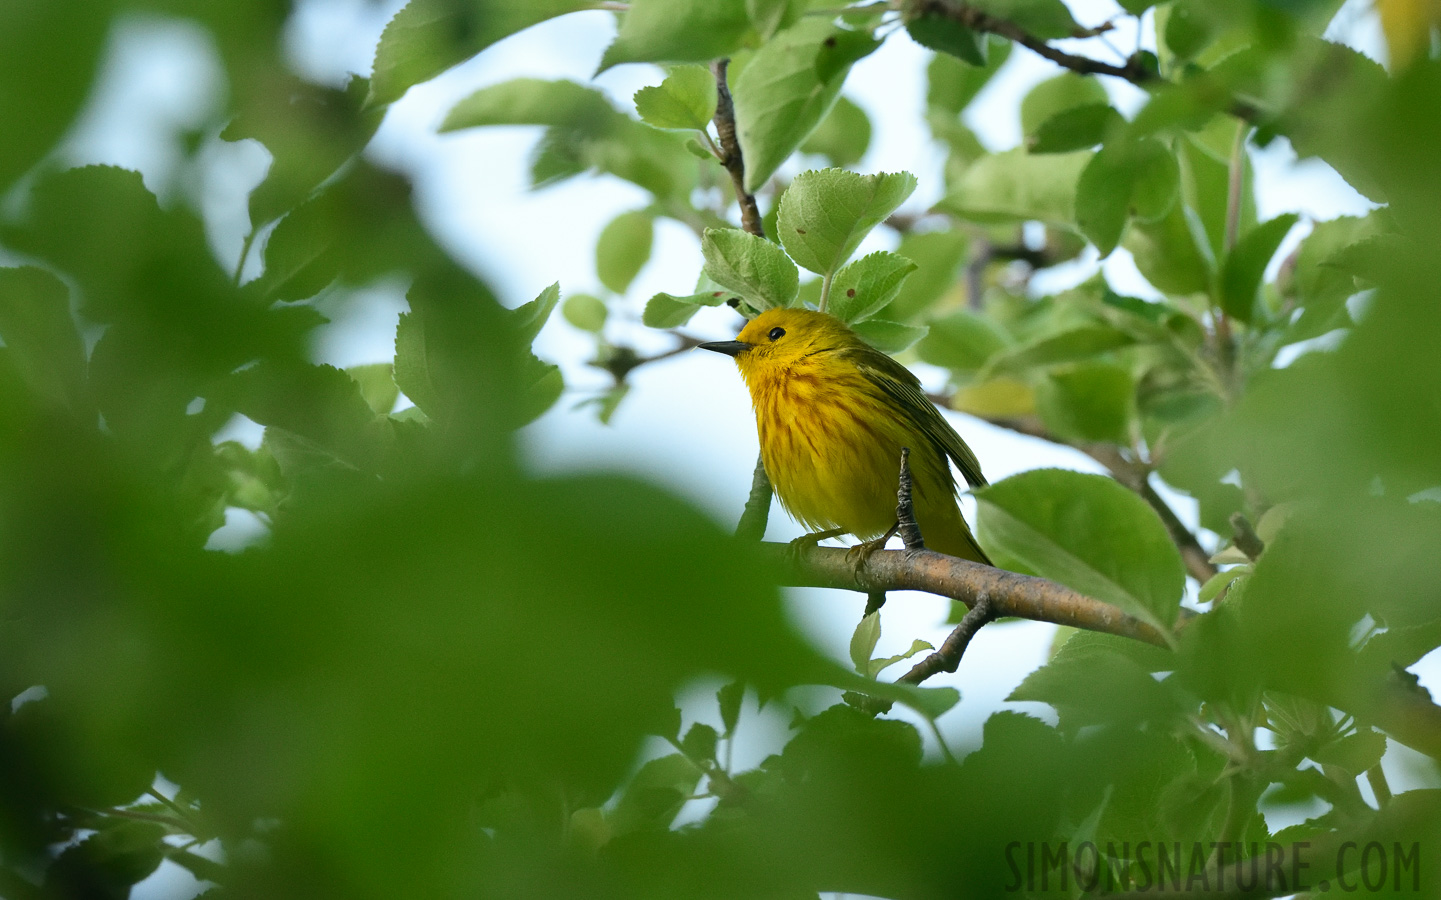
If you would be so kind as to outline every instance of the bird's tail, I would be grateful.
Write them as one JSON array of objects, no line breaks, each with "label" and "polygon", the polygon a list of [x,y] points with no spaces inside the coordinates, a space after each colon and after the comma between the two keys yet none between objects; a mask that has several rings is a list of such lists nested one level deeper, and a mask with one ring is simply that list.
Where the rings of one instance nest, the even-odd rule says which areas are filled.
[{"label": "bird's tail", "polygon": [[992,561],[981,547],[953,501],[951,508],[938,516],[924,516],[918,510],[918,520],[926,546],[938,552],[994,566]]}]

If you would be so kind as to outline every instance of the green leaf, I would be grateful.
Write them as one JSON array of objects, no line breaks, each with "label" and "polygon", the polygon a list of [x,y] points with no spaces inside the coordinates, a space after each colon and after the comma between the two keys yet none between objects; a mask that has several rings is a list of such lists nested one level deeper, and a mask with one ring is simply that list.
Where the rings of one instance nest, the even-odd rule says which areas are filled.
[{"label": "green leaf", "polygon": [[718,735],[714,728],[707,724],[698,722],[693,724],[681,741],[681,749],[690,760],[700,762],[714,760],[718,741]]},{"label": "green leaf", "polygon": [[980,67],[986,64],[987,41],[985,35],[976,32],[957,21],[939,13],[930,13],[906,21],[906,31],[915,42],[929,49],[950,55],[970,65]]},{"label": "green leaf", "polygon": [[1165,629],[1176,619],[1186,577],[1177,549],[1155,511],[1138,496],[1107,477],[1054,469],[1039,469],[1022,473],[977,491],[980,533],[987,549],[1001,567],[1050,578]]},{"label": "green leaf", "polygon": [[798,264],[820,275],[832,275],[843,265],[870,230],[888,217],[916,188],[916,178],[909,173],[883,173],[867,176],[833,168],[800,173],[780,199],[777,228],[782,245]]},{"label": "green leaf", "polygon": [[1117,365],[1101,362],[1086,362],[1053,368],[1041,382],[1037,394],[1037,409],[1048,428],[1061,436],[1072,440],[1107,442],[1125,445],[1130,443],[1130,423],[1134,410],[1135,382],[1129,370]]},{"label": "green leaf", "polygon": [[952,120],[962,112],[985,86],[1009,57],[1012,45],[1009,41],[991,36],[984,66],[978,67],[964,63],[955,57],[945,54],[937,54],[927,67],[927,107],[930,115],[943,114]]},{"label": "green leaf", "polygon": [[1034,367],[1053,365],[1058,363],[1086,361],[1107,351],[1132,344],[1135,340],[1123,330],[1100,324],[1088,324],[1054,333],[1044,334],[1024,343],[1012,347],[990,360],[985,369],[986,378],[997,374],[1018,373]]},{"label": "green leaf", "polygon": [[870,613],[863,617],[856,627],[850,640],[849,648],[850,658],[858,673],[869,677],[867,670],[873,653],[881,635],[881,627],[879,610]]},{"label": "green leaf", "polygon": [[1294,271],[1290,278],[1289,292],[1294,294],[1302,309],[1302,315],[1293,328],[1296,339],[1316,336],[1333,326],[1337,314],[1343,307],[1345,299],[1357,291],[1352,271],[1338,264],[1344,250],[1385,232],[1381,214],[1374,212],[1366,217],[1339,217],[1329,221],[1316,223],[1311,233],[1301,242]]},{"label": "green leaf", "polygon": [[0,129],[6,136],[0,143],[0,194],[4,194],[16,178],[37,163],[59,141],[84,102],[101,59],[115,5],[107,0],[59,0],[55,2],[15,3],[0,4]]},{"label": "green leaf", "polygon": [[1132,640],[1079,630],[1065,641],[1047,664],[1034,671],[1006,698],[1007,702],[1044,702],[1056,708],[1063,729],[1071,731],[1084,726],[1123,723],[1152,722],[1174,716],[1181,710],[1165,683],[1151,677],[1152,665],[1174,666],[1174,661],[1165,659],[1166,653],[1155,648],[1143,647],[1149,652],[1137,659],[1130,653]]},{"label": "green leaf", "polygon": [[1256,311],[1257,297],[1267,265],[1299,217],[1292,212],[1257,225],[1240,238],[1223,263],[1221,278],[1221,306],[1226,313],[1244,322],[1251,322]]},{"label": "green leaf", "polygon": [[1070,107],[1059,111],[1042,122],[1027,139],[1027,149],[1034,154],[1064,153],[1091,148],[1101,143],[1124,127],[1125,121],[1115,109],[1104,103],[1088,103]]},{"label": "green leaf", "polygon": [[1034,156],[1019,148],[1001,153],[983,156],[968,167],[937,206],[938,210],[953,213],[961,218],[983,223],[1001,223],[1037,221],[1060,226],[1075,227],[1077,181],[1094,155],[1088,152]]},{"label": "green leaf", "polygon": [[618,294],[623,294],[649,259],[653,240],[653,217],[649,211],[637,210],[622,213],[605,226],[600,235],[596,247],[596,268],[599,279],[608,288]]},{"label": "green leaf", "polygon": [[739,294],[752,307],[761,311],[774,307],[790,306],[796,297],[799,285],[799,274],[795,265],[778,246],[764,239],[735,228],[707,228],[702,237],[702,252],[705,259],[704,273],[718,285]]},{"label": "green leaf", "polygon": [[745,683],[741,681],[735,681],[721,688],[717,693],[717,702],[724,729],[724,734],[728,736],[733,734],[738,721],[745,694]]},{"label": "green leaf", "polygon": [[369,407],[378,415],[387,415],[393,410],[399,395],[399,388],[394,381],[392,363],[378,363],[350,367],[344,370],[360,388],[362,396]]},{"label": "green leaf", "polygon": [[862,673],[870,678],[877,678],[881,672],[895,664],[912,658],[922,652],[935,650],[933,646],[927,642],[915,638],[910,647],[903,653],[888,657],[869,660]]},{"label": "green leaf", "polygon": [[1043,123],[1061,113],[1072,108],[1084,106],[1107,105],[1109,101],[1108,94],[1097,78],[1066,72],[1036,84],[1022,100],[1020,108],[1022,132],[1028,139],[1035,135]]},{"label": "green leaf", "polygon": [[930,322],[930,331],[917,347],[917,353],[923,361],[957,371],[975,371],[980,369],[994,356],[1010,345],[1011,339],[990,317],[978,315],[968,310],[960,309]]},{"label": "green leaf", "polygon": [[1204,238],[1198,242],[1197,233],[1189,224],[1189,210],[1181,203],[1176,203],[1166,215],[1157,222],[1133,221],[1126,231],[1122,244],[1132,255],[1138,269],[1151,285],[1165,293],[1173,295],[1203,294],[1209,290],[1211,274],[1214,262]]},{"label": "green leaf", "polygon": [[929,330],[928,326],[919,326],[874,319],[867,319],[852,326],[853,331],[875,349],[890,354],[900,353],[924,338]]},{"label": "green leaf", "polygon": [[593,7],[591,0],[528,0],[524,4],[502,0],[412,0],[387,23],[376,49],[367,103],[372,106],[389,103],[400,98],[410,87],[427,80],[474,55],[502,38],[545,20],[565,13]]},{"label": "green leaf", "polygon": [[745,0],[632,0],[622,16],[616,39],[605,51],[597,74],[618,64],[641,62],[668,63],[698,63],[729,56],[737,49],[750,26]]},{"label": "green leaf", "polygon": [[511,317],[516,325],[520,339],[525,345],[531,343],[545,325],[558,303],[560,296],[560,285],[556,281],[546,288],[533,300],[523,304],[510,312]]},{"label": "green leaf", "polygon": [[1045,40],[1050,40],[1077,36],[1082,30],[1072,17],[1063,0],[975,0],[970,4],[994,16],[1014,22],[1032,36]]},{"label": "green leaf", "polygon": [[838,28],[823,17],[808,17],[778,34],[757,51],[733,83],[733,94],[739,141],[746,165],[746,190],[756,192],[826,116],[837,98],[852,64],[880,46],[869,34]]},{"label": "green leaf", "polygon": [[605,303],[597,297],[585,294],[574,294],[567,297],[561,309],[562,316],[576,328],[598,334],[604,329],[608,316],[608,309]]},{"label": "green leaf", "polygon": [[705,130],[714,116],[717,100],[717,89],[714,75],[706,67],[688,65],[673,67],[660,85],[641,88],[634,96],[637,112],[642,120],[653,127],[680,130]]},{"label": "green leaf", "polygon": [[842,167],[854,165],[861,160],[869,146],[872,128],[868,116],[858,105],[841,95],[820,124],[800,146],[800,152],[825,155],[833,166]]},{"label": "green leaf", "polygon": [[959,271],[967,256],[969,238],[962,228],[923,232],[911,231],[903,235],[896,251],[898,255],[916,262],[919,269],[905,280],[897,297],[887,309],[887,315],[896,320],[909,322],[918,318],[949,293],[958,293],[961,276]]},{"label": "green leaf", "polygon": [[1250,573],[1252,567],[1243,565],[1224,570],[1209,578],[1200,588],[1197,602],[1203,604],[1212,602],[1224,592],[1233,581]]},{"label": "green leaf", "polygon": [[70,292],[64,283],[44,269],[28,267],[0,269],[0,336],[12,362],[30,389],[48,400],[76,410],[80,410],[86,391],[86,353],[70,310]]},{"label": "green leaf", "polygon": [[727,292],[707,292],[681,297],[662,292],[652,296],[647,303],[642,316],[642,321],[647,327],[666,329],[678,327],[685,324],[702,306],[719,306],[727,300]]},{"label": "green leaf", "polygon": [[828,311],[843,322],[853,324],[864,320],[886,307],[898,294],[907,276],[917,268],[915,263],[894,253],[878,251],[848,264],[839,271],[832,281]]},{"label": "green leaf", "polygon": [[581,123],[603,122],[621,116],[601,91],[566,80],[547,80],[532,78],[516,78],[475,91],[454,105],[447,114],[438,130],[443,133],[467,128],[506,125],[534,125],[574,127]]},{"label": "green leaf", "polygon": [[1108,145],[1096,154],[1081,175],[1076,188],[1076,219],[1081,230],[1097,247],[1103,256],[1108,255],[1118,244],[1127,219],[1132,215],[1147,221],[1155,221],[1164,217],[1176,203],[1179,192],[1179,167],[1175,158],[1159,141],[1147,138],[1139,141]]},{"label": "green leaf", "polygon": [[698,785],[702,774],[700,768],[686,756],[677,753],[649,761],[643,765],[622,794],[615,808],[605,816],[612,835],[617,836],[645,830],[664,830],[668,828]]},{"label": "green leaf", "polygon": [[1370,728],[1360,728],[1355,732],[1323,746],[1308,755],[1317,762],[1338,767],[1353,776],[1358,776],[1379,764],[1387,746],[1387,740],[1384,735]]}]

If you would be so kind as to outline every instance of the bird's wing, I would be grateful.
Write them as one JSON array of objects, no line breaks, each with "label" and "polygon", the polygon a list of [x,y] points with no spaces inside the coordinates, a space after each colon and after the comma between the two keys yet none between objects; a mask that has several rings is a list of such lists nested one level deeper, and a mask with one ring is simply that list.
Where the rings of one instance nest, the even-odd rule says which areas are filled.
[{"label": "bird's wing", "polygon": [[884,392],[904,414],[918,430],[954,461],[968,484],[973,488],[987,486],[987,482],[975,455],[921,390],[919,379],[902,365],[887,355],[869,347],[849,348],[843,352],[864,376]]}]

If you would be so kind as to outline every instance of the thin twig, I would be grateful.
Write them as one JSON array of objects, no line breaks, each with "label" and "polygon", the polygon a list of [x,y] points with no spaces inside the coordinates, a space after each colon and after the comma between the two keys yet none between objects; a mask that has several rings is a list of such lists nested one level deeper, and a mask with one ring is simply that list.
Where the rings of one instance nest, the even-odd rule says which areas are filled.
[{"label": "thin twig", "polygon": [[912,475],[908,462],[910,448],[902,447],[901,454],[898,489],[897,520],[899,533],[907,550],[924,550],[925,546],[922,533],[916,520],[912,495],[913,485]]},{"label": "thin twig", "polygon": [[[1062,51],[1031,35],[1014,22],[993,16],[975,7],[949,0],[922,0],[914,5],[914,13],[919,16],[936,15],[951,19],[974,31],[993,33],[1016,42],[1062,67],[1081,74],[1104,75],[1121,78],[1139,86],[1156,80],[1156,74],[1140,62],[1139,56],[1133,56],[1122,65],[1116,65]],[[1085,29],[1075,37],[1093,36],[1103,29]]]},{"label": "thin twig", "polygon": [[754,195],[746,190],[743,154],[738,143],[733,103],[727,80],[728,59],[724,58],[712,62],[711,67],[717,85],[717,103],[714,121],[722,155],[720,161],[731,177],[740,208],[743,230],[759,237],[765,237],[760,214]]},{"label": "thin twig", "polygon": [[962,657],[971,640],[980,628],[995,618],[993,607],[988,594],[981,592],[974,603],[943,643],[940,649],[930,654],[897,681],[918,685],[939,672],[953,673],[957,670]]}]

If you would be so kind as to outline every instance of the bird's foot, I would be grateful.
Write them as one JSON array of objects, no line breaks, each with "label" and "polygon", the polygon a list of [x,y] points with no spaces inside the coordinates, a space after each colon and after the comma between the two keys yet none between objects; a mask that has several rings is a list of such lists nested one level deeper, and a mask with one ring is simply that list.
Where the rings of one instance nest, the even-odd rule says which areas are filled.
[{"label": "bird's foot", "polygon": [[876,539],[859,543],[847,551],[847,558],[852,564],[854,570],[858,575],[873,553],[883,548],[890,538],[898,532],[898,525],[892,525],[885,534]]},{"label": "bird's foot", "polygon": [[791,564],[799,564],[803,556],[818,545],[821,541],[839,536],[847,532],[843,529],[838,528],[809,534],[796,538],[789,542],[786,552]]}]

